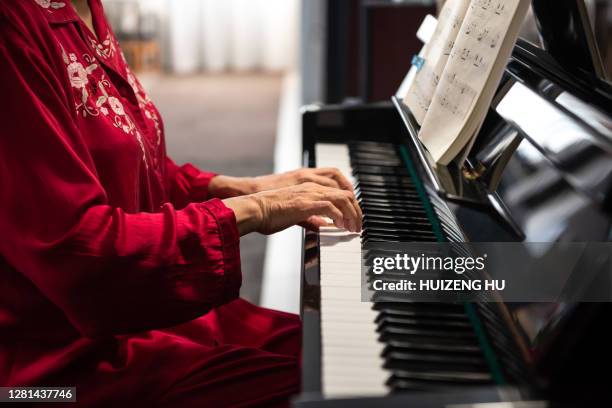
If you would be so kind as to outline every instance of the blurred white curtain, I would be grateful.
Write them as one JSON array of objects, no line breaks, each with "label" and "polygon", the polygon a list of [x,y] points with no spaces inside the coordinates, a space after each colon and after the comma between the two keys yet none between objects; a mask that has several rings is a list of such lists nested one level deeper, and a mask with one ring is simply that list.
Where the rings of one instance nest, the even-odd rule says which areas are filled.
[{"label": "blurred white curtain", "polygon": [[167,17],[165,33],[170,50],[167,55],[169,60],[167,65],[176,73],[186,74],[204,70],[211,71],[232,70],[236,71],[257,70],[277,71],[294,69],[297,64],[298,33],[298,0],[165,0],[164,13]]},{"label": "blurred white curtain", "polygon": [[164,54],[169,60],[166,65],[172,70],[177,73],[185,74],[197,71],[200,65],[200,52],[198,48],[199,36],[201,22],[199,12],[201,4],[201,0],[169,0],[166,4],[168,20],[168,27],[164,32],[170,37],[163,43],[169,45],[169,52]]}]

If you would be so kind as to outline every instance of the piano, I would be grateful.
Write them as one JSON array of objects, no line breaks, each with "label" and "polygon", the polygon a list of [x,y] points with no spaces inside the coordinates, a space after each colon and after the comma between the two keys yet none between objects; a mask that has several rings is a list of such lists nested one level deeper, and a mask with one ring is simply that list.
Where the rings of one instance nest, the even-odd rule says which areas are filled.
[{"label": "piano", "polygon": [[[409,110],[398,97],[384,103],[305,107],[303,114],[304,164],[311,167],[337,167],[353,181],[364,215],[362,234],[353,234],[333,228],[304,233],[301,299],[303,325],[302,392],[293,403],[297,407],[442,407],[486,403],[510,403],[490,407],[612,406],[607,370],[612,365],[611,303],[514,303],[502,302],[436,303],[396,302],[391,298],[380,298],[375,302],[361,302],[361,250],[369,242],[609,242],[612,237],[612,88],[605,80],[582,2],[576,0],[532,1],[543,47],[519,39],[482,129],[465,165],[450,164],[443,173],[435,167],[417,136],[419,129]],[[611,285],[609,280],[597,284]]]}]

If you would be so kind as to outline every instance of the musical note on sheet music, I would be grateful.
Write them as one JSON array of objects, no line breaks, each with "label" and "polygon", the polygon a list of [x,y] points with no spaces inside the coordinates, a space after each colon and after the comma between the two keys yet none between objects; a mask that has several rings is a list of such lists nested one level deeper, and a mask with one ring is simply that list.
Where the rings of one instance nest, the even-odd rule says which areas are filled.
[{"label": "musical note on sheet music", "polygon": [[471,105],[472,101],[476,98],[477,92],[471,87],[458,79],[456,74],[448,74],[445,78],[445,88],[442,96],[438,101],[438,105],[455,116],[462,117],[468,113],[467,110]]},{"label": "musical note on sheet music", "polygon": [[423,53],[424,63],[420,70],[416,73],[415,78],[406,96],[405,101],[410,108],[418,123],[422,123],[428,110],[446,64],[455,46],[455,40],[462,26],[464,18],[470,4],[470,0],[447,1],[440,14],[437,26],[429,42],[425,47]]},{"label": "musical note on sheet music", "polygon": [[497,54],[497,50],[505,33],[503,21],[511,18],[506,2],[508,0],[473,0],[467,13],[460,32],[457,38],[453,42],[453,47],[449,54],[450,60],[464,63],[469,62],[475,68],[479,70],[485,70],[492,61],[494,61]]},{"label": "musical note on sheet music", "polygon": [[432,71],[431,66],[424,65],[420,71],[420,75],[422,80],[414,83],[411,90],[413,100],[423,112],[427,112],[431,103],[432,98],[439,83],[440,77]]}]

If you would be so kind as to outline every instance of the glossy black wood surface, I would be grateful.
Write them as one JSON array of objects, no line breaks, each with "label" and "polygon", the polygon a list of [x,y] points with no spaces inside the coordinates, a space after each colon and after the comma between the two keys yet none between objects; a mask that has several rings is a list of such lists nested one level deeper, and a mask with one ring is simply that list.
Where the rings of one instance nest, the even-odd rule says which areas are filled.
[{"label": "glossy black wood surface", "polygon": [[567,70],[576,73],[583,72],[602,79],[604,70],[587,13],[584,0],[532,0],[532,7],[542,42],[547,53]]}]

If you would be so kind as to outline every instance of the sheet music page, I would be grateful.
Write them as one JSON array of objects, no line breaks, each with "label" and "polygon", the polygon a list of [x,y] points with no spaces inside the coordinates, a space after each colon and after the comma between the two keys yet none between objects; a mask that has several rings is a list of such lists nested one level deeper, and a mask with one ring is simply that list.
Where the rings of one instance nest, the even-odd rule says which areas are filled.
[{"label": "sheet music page", "polygon": [[[426,46],[431,39],[437,27],[438,22],[436,18],[428,14],[423,21],[417,32],[417,37],[425,44],[419,52],[418,56],[423,58]],[[404,79],[396,93],[396,97],[403,100],[406,98],[408,91],[411,87],[417,72],[417,68],[413,65]]]},{"label": "sheet music page", "polygon": [[430,105],[438,83],[448,59],[471,0],[451,0],[446,3],[440,13],[439,20],[433,35],[430,40],[425,46],[421,56],[424,60],[424,65],[416,72],[404,101],[410,109],[418,123],[422,124]]},{"label": "sheet music page", "polygon": [[[492,82],[492,75],[496,83],[488,85],[496,87],[512,49],[529,2],[525,0],[472,0],[469,7],[441,78],[419,135],[436,162],[447,165],[468,143],[473,134],[461,134],[488,82]],[[488,89],[487,93],[492,97],[494,90]],[[476,120],[484,119],[485,109],[482,117]],[[508,34],[512,24],[512,33]],[[484,100],[480,103],[491,103]],[[452,146],[453,152],[448,151]]]},{"label": "sheet music page", "polygon": [[[494,66],[496,69],[495,76],[501,78],[506,63],[522,20],[513,25],[514,33],[508,37],[508,32],[520,8],[523,16],[528,6],[526,0],[471,0],[465,18],[455,41],[424,121],[419,136],[436,162],[447,165],[459,151],[448,153],[452,145],[455,150],[465,147],[473,135],[464,135],[462,131],[491,76]],[[499,55],[503,45],[504,50],[508,55]],[[505,59],[501,63],[497,62],[500,57]],[[457,141],[460,136],[466,140]]]}]

